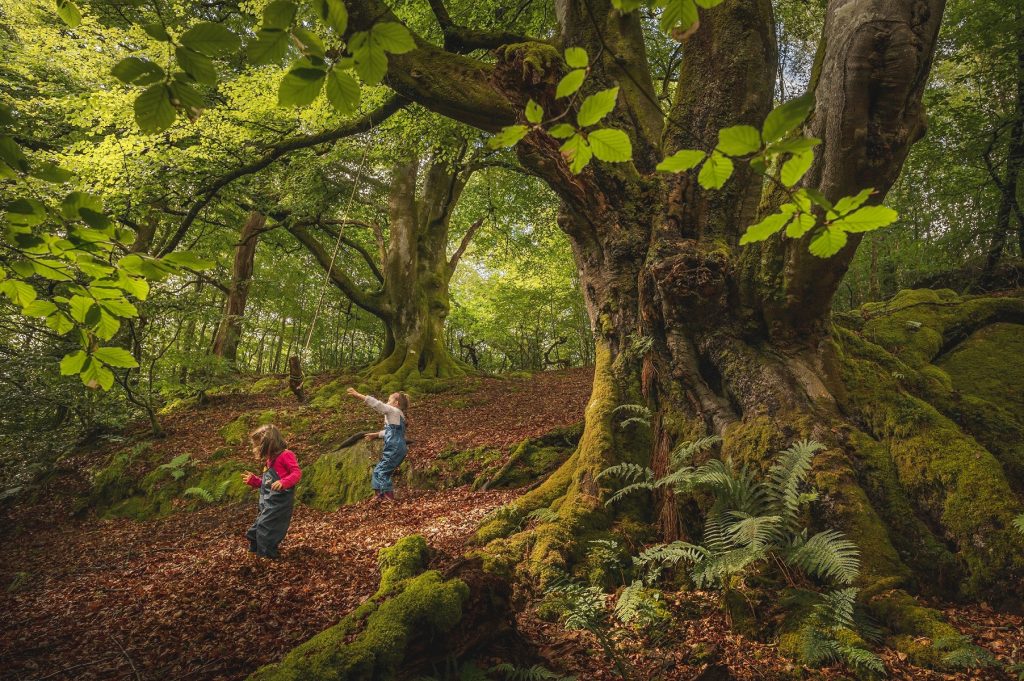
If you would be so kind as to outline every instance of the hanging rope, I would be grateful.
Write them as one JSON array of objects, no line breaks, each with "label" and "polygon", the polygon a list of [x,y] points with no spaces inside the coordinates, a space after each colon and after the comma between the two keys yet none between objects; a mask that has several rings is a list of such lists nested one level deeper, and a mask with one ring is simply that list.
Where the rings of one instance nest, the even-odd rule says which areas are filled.
[{"label": "hanging rope", "polygon": [[[365,165],[368,157],[368,153],[372,145],[372,137],[371,141],[364,146],[363,154],[352,185],[352,190],[339,225],[339,231],[328,269],[326,271],[324,280],[321,286],[321,293],[312,318],[302,352],[303,357],[307,355],[311,340],[325,297],[327,288],[342,242],[345,224],[348,219]],[[373,130],[372,124],[367,132],[372,136]]]}]

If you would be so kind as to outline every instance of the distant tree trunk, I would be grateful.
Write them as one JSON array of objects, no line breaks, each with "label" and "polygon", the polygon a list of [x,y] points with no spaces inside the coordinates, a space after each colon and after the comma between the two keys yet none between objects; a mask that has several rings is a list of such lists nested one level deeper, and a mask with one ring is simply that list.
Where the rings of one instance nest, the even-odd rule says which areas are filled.
[{"label": "distant tree trunk", "polygon": [[260,233],[265,225],[266,216],[254,210],[249,215],[241,230],[240,239],[236,246],[232,271],[232,276],[225,302],[224,315],[220,323],[213,345],[213,354],[234,365],[237,359],[238,346],[241,338],[243,318],[254,268],[255,253]]},{"label": "distant tree trunk", "polygon": [[397,386],[405,385],[408,380],[443,378],[460,375],[473,368],[450,355],[445,338],[445,325],[450,307],[449,284],[457,264],[482,221],[472,224],[452,256],[447,255],[451,215],[470,175],[469,169],[452,164],[448,159],[438,157],[429,163],[421,191],[417,193],[418,158],[409,158],[394,169],[389,196],[389,235],[379,266],[365,248],[341,234],[327,230],[331,238],[358,252],[368,264],[380,288],[369,292],[355,282],[336,261],[332,267],[333,249],[325,248],[302,224],[290,224],[289,229],[313,254],[335,284],[353,303],[381,319],[385,329],[385,341],[380,359],[370,370],[370,375]]},{"label": "distant tree trunk", "polygon": [[303,387],[304,385],[304,376],[299,357],[296,355],[289,356],[289,387],[292,392],[300,403],[305,402],[306,398]]}]

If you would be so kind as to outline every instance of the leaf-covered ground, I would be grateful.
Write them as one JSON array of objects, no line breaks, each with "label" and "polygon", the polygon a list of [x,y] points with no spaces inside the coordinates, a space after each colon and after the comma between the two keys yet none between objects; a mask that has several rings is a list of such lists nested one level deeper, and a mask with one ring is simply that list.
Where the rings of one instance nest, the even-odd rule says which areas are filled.
[{"label": "leaf-covered ground", "polygon": [[[0,598],[0,677],[28,681],[48,679],[239,679],[340,619],[377,588],[376,551],[409,533],[423,533],[435,552],[431,566],[442,568],[464,552],[467,540],[485,513],[517,496],[515,491],[476,493],[464,488],[435,492],[400,490],[400,503],[379,507],[368,501],[331,513],[298,507],[279,562],[266,562],[249,555],[242,535],[255,513],[254,502],[210,507],[143,523],[72,514],[76,495],[87,491],[89,475],[117,447],[129,446],[141,435],[129,433],[123,441],[81,451],[67,460],[39,496],[4,510],[0,521],[17,532],[0,553],[0,583],[7,588]],[[542,373],[530,379],[469,378],[450,391],[417,399],[410,410],[413,464],[427,464],[441,452],[485,446],[501,448],[581,420],[592,378],[587,370]],[[676,616],[658,641],[638,640],[623,647],[638,679],[693,679],[715,665],[726,665],[737,679],[848,678],[841,669],[802,671],[780,656],[774,646],[731,634],[712,594],[668,594],[669,607]],[[275,410],[302,462],[308,463],[352,432],[376,426],[376,418],[353,400],[330,407],[299,407],[278,388],[264,393],[217,395],[208,404],[180,410],[167,417],[168,438],[150,444],[162,460],[187,452],[201,462],[225,447],[220,430],[241,415]],[[542,622],[531,607],[518,615],[520,631],[553,666],[584,679],[614,679],[611,666],[585,634],[565,632],[557,623]],[[952,623],[1004,660],[1024,659],[1024,620],[967,605],[946,610]],[[1008,679],[991,670],[949,675],[913,668],[892,651],[882,651],[894,679]],[[233,445],[232,455],[245,456],[245,445]]]}]

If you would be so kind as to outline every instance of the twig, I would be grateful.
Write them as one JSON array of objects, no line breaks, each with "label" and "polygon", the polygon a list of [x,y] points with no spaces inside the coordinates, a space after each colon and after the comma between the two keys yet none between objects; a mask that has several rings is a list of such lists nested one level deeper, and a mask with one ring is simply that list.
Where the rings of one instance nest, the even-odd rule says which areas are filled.
[{"label": "twig", "polygon": [[112,636],[113,639],[122,653],[129,663],[138,681],[142,681],[142,677],[135,665],[132,659],[127,652],[116,636]]},{"label": "twig", "polygon": [[36,681],[43,681],[57,676],[73,670],[97,664],[101,662],[107,661],[112,658],[101,658],[101,659],[78,664],[64,668],[35,680]]}]

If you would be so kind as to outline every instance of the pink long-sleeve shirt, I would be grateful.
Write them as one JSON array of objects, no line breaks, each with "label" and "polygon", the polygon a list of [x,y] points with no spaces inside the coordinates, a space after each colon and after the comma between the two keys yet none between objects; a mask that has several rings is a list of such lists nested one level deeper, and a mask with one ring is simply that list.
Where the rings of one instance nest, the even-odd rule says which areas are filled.
[{"label": "pink long-sleeve shirt", "polygon": [[[302,476],[302,472],[297,463],[296,455],[290,450],[286,449],[279,454],[273,464],[273,468],[279,477],[283,489],[289,489],[299,482]],[[250,475],[246,482],[250,486],[258,488],[261,484],[261,476]],[[269,459],[266,463],[268,467],[272,464]]]}]

